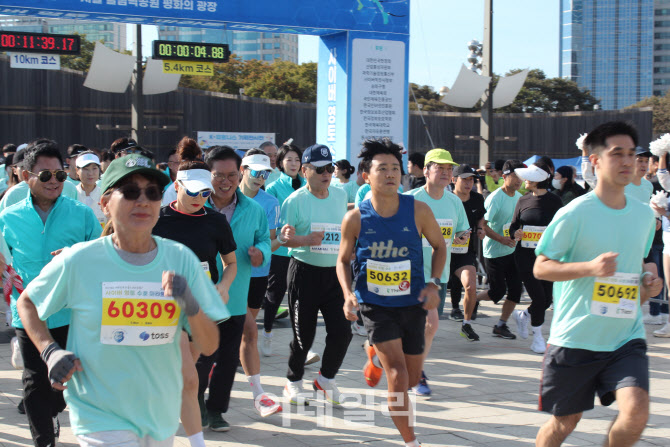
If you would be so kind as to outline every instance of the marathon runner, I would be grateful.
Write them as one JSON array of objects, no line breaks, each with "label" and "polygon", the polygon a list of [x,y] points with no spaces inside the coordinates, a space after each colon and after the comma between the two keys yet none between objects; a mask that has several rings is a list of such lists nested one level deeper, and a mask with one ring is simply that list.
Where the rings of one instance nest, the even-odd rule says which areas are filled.
[{"label": "marathon runner", "polygon": [[[287,247],[280,247],[272,255],[264,311],[264,326],[263,339],[261,345],[261,351],[264,356],[272,356],[272,328],[276,317],[284,317],[288,315],[288,311],[277,314],[286,292],[287,286],[286,280],[290,258]],[[280,177],[265,189],[266,191],[277,199],[281,207],[286,199],[295,191],[305,185],[305,179],[300,175],[302,151],[297,146],[284,144],[280,149],[277,155],[277,166],[281,173]],[[317,353],[312,355],[308,355],[307,361],[311,363],[321,360]]]},{"label": "marathon runner", "polygon": [[[182,389],[180,330],[185,327],[190,328],[193,341],[200,351],[210,354],[216,350],[217,342],[215,320],[225,319],[229,315],[216,290],[204,273],[197,257],[183,245],[150,234],[159,217],[161,193],[169,179],[146,158],[135,154],[117,159],[111,163],[101,187],[103,191],[101,206],[109,220],[106,230],[113,235],[75,245],[56,256],[28,286],[19,299],[17,306],[27,334],[35,345],[51,385],[57,390],[65,390],[72,429],[82,447],[137,446],[170,447],[177,431]],[[70,328],[67,345],[48,329],[45,320],[67,311]],[[87,207],[77,204],[91,214],[92,223],[99,232],[100,227]]]},{"label": "marathon runner", "polygon": [[533,274],[533,267],[536,257],[534,251],[542,234],[557,212],[562,206],[562,200],[556,194],[548,193],[547,189],[551,182],[552,175],[549,166],[540,161],[526,168],[518,168],[514,170],[518,177],[525,181],[525,189],[530,192],[518,199],[510,227],[510,235],[517,243],[514,258],[519,275],[531,300],[531,305],[526,309],[513,312],[517,326],[519,336],[524,339],[528,338],[528,326],[529,320],[532,327],[533,339],[530,349],[535,352],[541,354],[545,353],[546,345],[542,332],[542,328],[545,318],[545,312],[551,305],[553,296],[552,292],[553,282],[537,280]]},{"label": "marathon runner", "polygon": [[355,168],[345,159],[335,162],[335,170],[333,174],[333,179],[332,185],[344,189],[347,194],[348,209],[353,209],[355,203],[357,191],[359,187],[357,183],[351,179],[351,175],[355,172]]},{"label": "marathon runner", "polygon": [[101,196],[101,191],[97,183],[101,174],[99,157],[91,151],[80,152],[75,161],[77,175],[79,182],[76,187],[78,194],[78,200],[88,206],[94,213],[99,222],[103,228],[107,220],[99,205]]},{"label": "marathon runner", "polygon": [[[23,199],[0,212],[0,229],[8,246],[13,259],[13,267],[25,286],[29,285],[60,250],[80,242],[93,240],[101,235],[101,227],[92,210],[78,201],[62,196],[64,185],[72,183],[66,182],[67,173],[63,169],[62,156],[59,147],[54,141],[43,139],[30,144],[24,160],[23,183],[28,189]],[[66,407],[61,391],[52,390],[45,365],[40,356],[43,347],[30,340],[26,327],[27,323],[19,318],[17,303],[18,293],[14,291],[11,302],[12,325],[15,329],[24,365],[23,380],[24,405],[35,447],[53,447],[60,431],[58,416]],[[60,308],[45,321],[53,336],[61,345],[65,345],[68,335],[68,327],[71,319],[69,310]]]},{"label": "marathon runner", "polygon": [[[229,300],[228,290],[235,277],[237,269],[235,252],[236,246],[230,226],[224,216],[204,206],[213,189],[209,166],[200,161],[184,161],[179,165],[176,175],[174,187],[177,193],[177,200],[161,208],[159,219],[152,231],[154,235],[175,241],[185,245],[194,252],[207,276],[215,284],[223,303],[227,304]],[[199,381],[195,363],[201,354],[195,345],[189,342],[189,336],[183,331],[180,343],[182,358],[182,372],[184,383],[182,394],[181,419],[184,429],[192,447],[204,447],[203,428],[207,427],[209,422],[207,418],[202,418],[202,413],[206,413],[204,397],[198,395]],[[217,261],[220,256],[224,267],[220,282]]]},{"label": "marathon runner", "polygon": [[[261,384],[260,369],[260,360],[258,348],[258,331],[256,320],[266,294],[270,264],[266,262],[266,266],[252,267],[247,307],[247,312],[241,346],[241,362],[252,391],[255,407],[261,416],[265,417],[281,411],[282,407],[271,399],[264,391]],[[271,250],[276,250],[280,245],[276,238],[276,231],[279,225],[280,209],[277,199],[263,190],[264,183],[271,173],[271,160],[261,149],[252,149],[247,151],[242,161],[240,190],[243,194],[252,199],[263,208],[269,226]]]},{"label": "marathon runner", "polygon": [[[371,185],[371,198],[362,201],[359,208],[347,212],[342,224],[342,241],[337,262],[337,273],[340,285],[345,295],[344,313],[351,322],[357,319],[356,311],[360,309],[371,346],[367,348],[368,360],[365,369],[365,377],[371,387],[377,384],[383,372],[379,362],[388,376],[388,407],[392,418],[407,447],[415,447],[420,445],[415,435],[411,417],[412,412],[407,390],[419,383],[423,366],[424,338],[427,310],[435,309],[439,302],[440,280],[447,254],[444,238],[429,206],[408,195],[401,195],[397,192],[401,179],[402,148],[388,139],[365,141],[360,156],[364,180]],[[422,234],[433,248],[430,279],[427,285],[424,280]],[[351,254],[355,249],[357,269],[355,292],[351,290],[352,281],[350,264]]]},{"label": "marathon runner", "polygon": [[[207,415],[210,429],[214,431],[228,431],[231,427],[221,414],[228,412],[231,392],[240,358],[240,349],[247,313],[247,307],[252,267],[263,267],[270,261],[270,235],[265,211],[258,203],[242,194],[239,188],[240,181],[241,157],[229,146],[213,146],[208,153],[205,161],[211,169],[212,181],[214,192],[205,205],[225,215],[230,224],[237,247],[235,251],[237,266],[237,273],[229,289],[229,299],[227,306],[232,318],[219,325],[219,347],[214,356],[200,356],[196,365],[199,376],[199,396],[201,402],[209,381],[209,396],[206,402]],[[261,400],[260,405],[270,404]]]},{"label": "marathon runner", "polygon": [[75,186],[81,183],[77,172],[76,160],[79,154],[89,151],[89,149],[83,145],[79,144],[73,144],[68,147],[66,152],[67,156],[65,162],[67,166],[67,170],[68,176],[67,181],[72,182]]},{"label": "marathon runner", "polygon": [[634,445],[645,428],[649,414],[649,364],[641,306],[648,298],[659,293],[662,285],[653,263],[642,264],[651,247],[655,229],[653,214],[649,206],[624,194],[626,186],[633,179],[635,163],[636,129],[625,122],[607,122],[590,131],[586,139],[590,162],[595,168],[598,181],[594,191],[575,200],[558,212],[543,234],[536,251],[537,259],[533,270],[538,280],[555,281],[554,317],[544,361],[539,409],[553,414],[537,433],[537,446],[559,446],[576,427],[584,411],[592,409],[596,393],[605,407],[617,400],[619,411],[607,434],[606,445]]},{"label": "marathon runner", "polygon": [[[462,202],[457,196],[448,192],[446,188],[452,181],[452,171],[454,165],[459,166],[453,160],[451,154],[443,149],[431,149],[425,156],[423,172],[425,181],[425,185],[412,190],[405,194],[413,195],[416,200],[426,203],[430,208],[440,227],[447,254],[444,268],[439,277],[440,285],[440,305],[444,306],[446,294],[452,244],[466,245],[469,238],[470,226]],[[426,319],[425,334],[424,363],[430,351],[435,336],[439,327],[438,308],[428,310]],[[423,266],[425,281],[429,282],[432,278],[431,261],[433,250],[427,239],[423,236],[422,241],[423,251]],[[419,383],[413,390],[418,396],[429,396],[431,392],[424,370]],[[458,238],[454,238],[456,234],[460,234]]]},{"label": "marathon runner", "polygon": [[[475,172],[469,165],[460,165],[455,168],[453,172],[454,194],[461,200],[466,213],[471,233],[467,242],[460,244],[453,243],[451,249],[450,275],[452,286],[450,291],[452,307],[450,318],[456,321],[462,321],[460,335],[470,341],[479,341],[479,337],[471,326],[477,300],[477,281],[476,260],[480,240],[485,238],[484,227],[485,223],[484,216],[486,212],[483,195],[473,191]],[[464,287],[465,291],[465,301],[464,306],[465,314],[459,309],[460,295]]]},{"label": "marathon runner", "polygon": [[507,321],[520,299],[522,291],[521,279],[514,261],[514,252],[517,244],[510,236],[509,230],[516,204],[521,196],[518,191],[521,185],[521,180],[515,173],[515,169],[524,167],[520,160],[507,160],[502,167],[503,185],[488,196],[485,202],[486,213],[485,217],[486,223],[484,227],[486,237],[484,241],[484,256],[489,286],[489,290],[478,293],[477,301],[490,300],[497,304],[507,293],[507,297],[502,307],[501,316],[498,322],[493,329],[493,336],[509,339],[516,338],[507,325]]},{"label": "marathon runner", "polygon": [[264,141],[259,147],[270,159],[271,168],[272,168],[271,172],[269,176],[265,181],[264,189],[279,178],[282,171],[278,168],[277,163],[277,156],[278,150],[277,146],[273,143],[269,141]]},{"label": "marathon runner", "polygon": [[[169,161],[171,156],[177,161],[177,168],[182,162],[189,161],[202,161],[203,154],[201,149],[195,140],[185,136],[179,141],[175,150],[175,155],[171,155],[168,158]],[[166,188],[163,195],[162,206],[165,206],[170,204],[177,200],[177,191],[175,183],[171,182]],[[168,169],[170,165],[168,161]]]},{"label": "marathon runner", "polygon": [[321,368],[318,377],[313,382],[314,390],[323,392],[328,402],[339,406],[342,400],[335,377],[343,361],[352,337],[350,325],[341,310],[344,303],[342,290],[338,285],[335,266],[340,245],[342,220],[347,210],[347,195],[342,189],[330,186],[334,168],[332,154],[327,146],[316,144],[307,148],[302,155],[302,171],[307,184],[290,195],[281,206],[281,219],[282,227],[278,239],[279,243],[288,247],[291,258],[288,269],[287,279],[293,338],[290,344],[287,379],[283,395],[294,405],[308,404],[307,400],[302,396],[304,369],[306,359],[315,337],[319,310],[323,317],[327,334]]}]

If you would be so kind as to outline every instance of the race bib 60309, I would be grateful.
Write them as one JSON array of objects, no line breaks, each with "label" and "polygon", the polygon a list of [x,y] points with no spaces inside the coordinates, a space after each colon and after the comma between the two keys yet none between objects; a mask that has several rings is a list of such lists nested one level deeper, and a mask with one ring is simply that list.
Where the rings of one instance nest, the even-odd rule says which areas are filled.
[{"label": "race bib 60309", "polygon": [[172,343],[178,328],[180,309],[172,297],[165,296],[160,282],[102,282],[101,343],[111,345],[140,346],[148,346]]}]

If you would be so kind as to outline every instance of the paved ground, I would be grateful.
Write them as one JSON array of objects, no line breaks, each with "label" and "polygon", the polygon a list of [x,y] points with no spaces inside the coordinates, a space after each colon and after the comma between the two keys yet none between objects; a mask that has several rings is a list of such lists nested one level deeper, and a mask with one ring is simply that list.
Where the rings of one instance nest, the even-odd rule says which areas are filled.
[{"label": "paved ground", "polygon": [[[424,446],[489,446],[504,447],[532,445],[539,426],[548,418],[537,410],[541,357],[529,350],[530,340],[504,340],[490,336],[491,327],[497,319],[501,307],[487,304],[479,311],[489,317],[478,318],[474,326],[483,339],[477,343],[469,343],[458,335],[458,323],[443,320],[426,367],[434,395],[429,399],[416,399],[417,433]],[[361,370],[364,361],[363,338],[355,335],[338,378],[341,390],[353,393],[348,410],[324,406],[322,397],[302,411],[286,406],[282,414],[260,419],[252,408],[251,394],[243,374],[237,374],[230,411],[226,417],[233,427],[229,433],[205,432],[208,447],[229,446],[324,446],[358,444],[373,446],[403,446],[389,418],[383,414],[385,406],[385,378],[375,390],[365,386]],[[651,374],[652,416],[639,446],[670,446],[670,340],[651,337],[654,327],[648,327]],[[15,410],[21,394],[20,372],[13,369],[10,363],[9,329],[0,330],[0,447],[31,446],[27,420]],[[279,320],[275,335],[275,356],[262,359],[262,375],[266,391],[280,395],[284,383],[291,330],[287,320]],[[602,445],[605,433],[616,412],[616,404],[611,408],[599,407],[588,413],[565,445],[574,446]],[[61,444],[75,446],[76,442],[69,429],[67,415],[62,415]],[[307,367],[305,379],[306,387],[319,371],[318,364]],[[325,333],[322,325],[318,332],[315,350],[322,353]],[[176,445],[189,446],[180,429]]]}]

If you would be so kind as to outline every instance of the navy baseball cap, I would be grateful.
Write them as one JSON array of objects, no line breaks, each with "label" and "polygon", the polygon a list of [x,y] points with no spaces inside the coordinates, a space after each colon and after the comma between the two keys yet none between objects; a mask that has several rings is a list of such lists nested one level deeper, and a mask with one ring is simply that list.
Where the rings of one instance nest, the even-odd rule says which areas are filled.
[{"label": "navy baseball cap", "polygon": [[308,163],[316,167],[321,167],[333,164],[333,160],[332,155],[328,147],[324,145],[316,144],[305,149],[302,156],[302,163],[303,165]]},{"label": "navy baseball cap", "polygon": [[638,157],[651,157],[652,155],[651,151],[640,146],[637,146],[635,149],[635,155]]}]

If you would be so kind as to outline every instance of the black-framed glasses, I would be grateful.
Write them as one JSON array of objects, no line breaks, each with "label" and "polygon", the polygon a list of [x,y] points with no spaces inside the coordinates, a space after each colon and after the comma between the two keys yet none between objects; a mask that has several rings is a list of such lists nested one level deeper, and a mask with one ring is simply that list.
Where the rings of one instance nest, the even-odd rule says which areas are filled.
[{"label": "black-framed glasses", "polygon": [[249,175],[254,178],[261,178],[265,180],[267,180],[268,179],[270,175],[270,171],[266,170],[255,170],[249,169]]},{"label": "black-framed glasses", "polygon": [[66,171],[62,170],[43,170],[38,173],[27,171],[32,175],[36,175],[41,182],[47,182],[51,180],[52,176],[55,176],[56,180],[62,183],[67,179],[67,175]]},{"label": "black-framed glasses", "polygon": [[140,188],[137,184],[133,183],[128,183],[118,188],[118,191],[122,193],[124,199],[131,201],[135,201],[139,199],[139,198],[143,191],[145,196],[149,201],[161,201],[163,195],[162,191],[158,186],[154,185],[150,185],[145,188]]},{"label": "black-framed glasses", "polygon": [[208,190],[203,190],[195,192],[190,191],[180,180],[180,184],[184,189],[187,195],[191,197],[197,197],[201,195],[203,198],[207,198],[211,195],[212,191],[207,189]]},{"label": "black-framed glasses", "polygon": [[322,174],[325,172],[329,172],[327,173],[331,174],[334,172],[335,168],[335,166],[331,164],[329,165],[318,167],[314,167],[316,174]]}]

